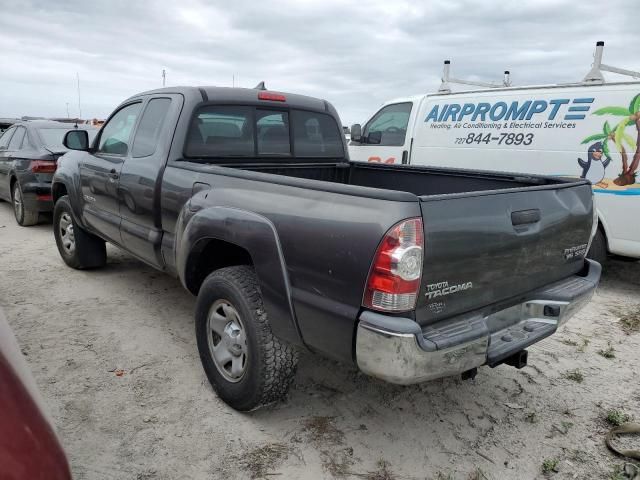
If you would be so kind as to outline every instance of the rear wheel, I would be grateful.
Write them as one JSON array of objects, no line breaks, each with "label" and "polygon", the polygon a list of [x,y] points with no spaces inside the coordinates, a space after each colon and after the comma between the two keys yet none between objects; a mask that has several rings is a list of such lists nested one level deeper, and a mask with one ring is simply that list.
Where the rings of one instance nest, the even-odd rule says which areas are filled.
[{"label": "rear wheel", "polygon": [[607,258],[607,246],[606,239],[601,229],[599,227],[592,241],[591,246],[586,257],[596,261],[602,265],[606,262]]},{"label": "rear wheel", "polygon": [[247,266],[236,266],[221,269],[214,272],[205,279],[199,292],[196,308],[196,332],[198,348],[203,366],[209,380],[219,397],[235,410],[248,411],[281,400],[286,394],[295,374],[298,357],[296,349],[273,335],[263,304],[254,270]]},{"label": "rear wheel", "polygon": [[24,204],[24,199],[19,182],[15,180],[12,191],[12,200],[14,211],[14,213],[17,223],[22,226],[31,226],[37,224],[39,215],[37,211],[29,210]]},{"label": "rear wheel", "polygon": [[54,235],[59,252],[66,264],[71,267],[77,269],[97,268],[105,265],[106,261],[106,246],[104,240],[84,230],[74,221],[71,208],[68,197],[65,195],[56,202],[53,215],[53,221]]}]

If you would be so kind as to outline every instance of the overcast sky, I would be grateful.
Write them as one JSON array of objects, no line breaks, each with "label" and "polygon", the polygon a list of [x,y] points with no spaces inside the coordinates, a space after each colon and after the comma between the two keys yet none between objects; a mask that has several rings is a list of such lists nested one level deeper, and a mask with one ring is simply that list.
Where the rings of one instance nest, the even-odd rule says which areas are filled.
[{"label": "overcast sky", "polygon": [[550,0],[485,1],[447,0],[412,1],[390,0],[352,2],[328,0],[243,1],[155,0],[0,1],[0,116],[66,116],[67,101],[71,117],[78,114],[76,71],[80,77],[82,116],[105,118],[118,103],[134,93],[162,86],[161,69],[167,69],[167,85],[208,85],[231,86],[235,75],[237,86],[252,87],[263,79],[269,89],[301,93],[324,98],[336,105],[344,124],[363,121],[384,101],[394,97],[436,91],[444,59],[451,58],[454,76],[499,81],[503,70],[511,69],[514,84],[569,82],[581,79],[589,69],[596,40],[606,41],[604,62],[622,67],[640,70],[640,11],[637,0],[578,1]]}]

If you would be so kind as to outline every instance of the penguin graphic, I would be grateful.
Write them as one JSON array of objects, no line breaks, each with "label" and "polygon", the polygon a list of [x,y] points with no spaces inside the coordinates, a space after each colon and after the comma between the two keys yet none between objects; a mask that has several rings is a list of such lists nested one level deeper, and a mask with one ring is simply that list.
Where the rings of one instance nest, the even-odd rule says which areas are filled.
[{"label": "penguin graphic", "polygon": [[[587,153],[588,159],[585,161],[578,157],[578,163],[582,169],[582,173],[580,178],[587,179],[594,185],[596,185],[602,188],[608,188],[607,184],[602,182],[605,176],[605,169],[611,163],[611,158],[603,153],[603,146],[601,142],[596,142],[589,147]],[[602,159],[604,154],[605,160]]]}]

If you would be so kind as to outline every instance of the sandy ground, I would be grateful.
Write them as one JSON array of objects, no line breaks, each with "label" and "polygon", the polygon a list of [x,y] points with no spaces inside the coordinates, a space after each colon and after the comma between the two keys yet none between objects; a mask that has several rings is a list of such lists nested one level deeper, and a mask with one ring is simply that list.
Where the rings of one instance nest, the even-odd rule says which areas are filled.
[{"label": "sandy ground", "polygon": [[[232,411],[215,396],[205,377],[197,354],[192,316],[194,299],[175,279],[155,271],[112,247],[106,269],[84,272],[68,269],[59,258],[49,223],[23,229],[15,224],[9,205],[0,203],[0,301],[47,402],[77,479],[204,479],[249,478],[482,479],[543,478],[542,465],[558,461],[553,478],[607,478],[623,460],[610,453],[604,445],[607,412],[613,408],[640,419],[640,333],[625,334],[619,318],[640,313],[640,262],[613,260],[592,303],[559,333],[530,349],[529,365],[520,371],[506,366],[481,369],[474,381],[447,379],[410,387],[398,387],[370,379],[350,367],[305,354],[287,402],[248,415]],[[597,352],[610,348],[614,358],[606,358]],[[124,375],[117,377],[115,369],[124,369]]]}]

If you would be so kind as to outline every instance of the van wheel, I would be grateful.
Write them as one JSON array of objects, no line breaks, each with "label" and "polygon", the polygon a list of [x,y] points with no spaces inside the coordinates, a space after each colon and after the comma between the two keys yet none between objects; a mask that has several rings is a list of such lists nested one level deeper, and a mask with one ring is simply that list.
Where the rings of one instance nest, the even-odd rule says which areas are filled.
[{"label": "van wheel", "polygon": [[250,411],[284,398],[295,375],[298,358],[298,350],[273,335],[263,304],[254,269],[247,266],[234,266],[220,269],[210,274],[204,281],[199,292],[195,312],[197,342],[201,360],[207,377],[219,397],[232,408],[241,411]]},{"label": "van wheel", "polygon": [[607,246],[606,239],[602,231],[598,229],[595,234],[588,252],[587,257],[588,258],[596,261],[602,265],[606,262],[607,258]]},{"label": "van wheel", "polygon": [[56,201],[54,209],[53,220],[54,235],[59,252],[62,258],[67,265],[75,269],[84,269],[101,267],[106,264],[106,246],[104,240],[82,229],[74,220],[70,203],[67,194]]},{"label": "van wheel", "polygon": [[19,182],[16,180],[13,186],[12,195],[12,200],[14,209],[14,213],[17,223],[21,226],[30,226],[38,224],[39,215],[38,212],[26,208],[24,204],[24,199]]}]

